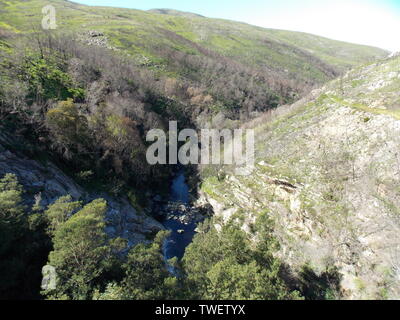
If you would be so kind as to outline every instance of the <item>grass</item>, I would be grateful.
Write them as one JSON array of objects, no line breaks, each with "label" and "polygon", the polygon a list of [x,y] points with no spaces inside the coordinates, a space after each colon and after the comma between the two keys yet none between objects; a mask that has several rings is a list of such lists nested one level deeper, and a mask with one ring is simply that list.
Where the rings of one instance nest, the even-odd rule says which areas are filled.
[{"label": "grass", "polygon": [[[353,103],[349,102],[342,98],[335,96],[331,96],[327,98],[334,102],[344,106],[352,108],[358,110],[371,113],[373,114],[386,115],[390,116],[398,120],[400,120],[400,110],[390,110],[384,109],[372,108],[360,103]],[[364,122],[368,122],[370,119],[365,118]]]},{"label": "grass", "polygon": [[[156,61],[152,47],[160,46],[191,54],[200,54],[190,43],[190,41],[248,65],[259,67],[268,66],[274,70],[287,70],[288,76],[295,75],[303,79],[311,79],[318,83],[322,83],[330,79],[315,63],[318,59],[339,70],[343,70],[378,57],[382,58],[388,54],[384,50],[340,42],[312,35],[289,31],[266,29],[232,21],[199,17],[188,14],[160,14],[137,10],[105,7],[91,7],[61,0],[45,0],[9,1],[0,0],[0,26],[15,31],[29,32],[33,30],[40,30],[41,21],[43,17],[41,11],[44,6],[50,4],[56,7],[58,31],[72,31],[97,30],[107,33],[113,45],[133,55],[144,55]],[[160,30],[166,30],[182,37],[181,40],[166,37]],[[310,62],[310,56],[317,60]]]}]

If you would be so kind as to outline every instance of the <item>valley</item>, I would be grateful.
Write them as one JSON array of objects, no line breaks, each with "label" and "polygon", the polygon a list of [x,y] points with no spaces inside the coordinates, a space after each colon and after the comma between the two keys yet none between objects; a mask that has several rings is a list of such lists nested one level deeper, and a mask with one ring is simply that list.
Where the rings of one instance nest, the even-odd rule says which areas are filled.
[{"label": "valley", "polygon": [[[168,9],[142,10],[87,6],[64,0],[40,0],[0,1],[0,238],[0,298],[67,300],[295,300],[400,299],[399,183],[400,57],[378,48],[342,42],[304,33],[270,29]],[[248,175],[239,175],[233,165],[167,165],[174,140],[166,133],[164,137],[167,154],[163,163],[150,163],[146,153],[151,145],[146,134],[155,129],[170,134],[170,121],[177,121],[177,130],[228,129],[250,129],[255,131],[255,165],[244,168]],[[57,17],[57,30],[41,30],[42,7],[54,5]],[[43,266],[56,270],[53,278],[42,281]],[[232,146],[224,140],[222,151]]]}]

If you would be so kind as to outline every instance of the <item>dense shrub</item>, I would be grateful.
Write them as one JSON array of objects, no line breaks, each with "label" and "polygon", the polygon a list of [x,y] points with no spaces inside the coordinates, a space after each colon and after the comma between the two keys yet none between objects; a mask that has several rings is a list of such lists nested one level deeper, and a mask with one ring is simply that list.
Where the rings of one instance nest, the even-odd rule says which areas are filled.
[{"label": "dense shrub", "polygon": [[187,249],[183,261],[183,267],[186,277],[187,291],[196,299],[223,299],[258,300],[297,299],[299,296],[297,292],[292,292],[280,277],[280,262],[273,255],[276,244],[270,232],[266,232],[265,226],[260,220],[259,234],[260,240],[255,247],[246,233],[233,224],[224,225],[219,233],[214,227],[213,222],[209,222],[202,226],[202,232],[195,236],[193,243]]}]

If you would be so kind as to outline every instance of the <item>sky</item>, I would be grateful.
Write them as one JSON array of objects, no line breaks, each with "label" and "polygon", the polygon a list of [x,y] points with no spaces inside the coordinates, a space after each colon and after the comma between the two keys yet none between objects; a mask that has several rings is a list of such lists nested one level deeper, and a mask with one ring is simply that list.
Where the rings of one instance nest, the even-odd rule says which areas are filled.
[{"label": "sky", "polygon": [[263,27],[306,32],[327,37],[333,39],[375,46],[392,51],[400,51],[400,0],[244,0],[117,0],[72,0],[75,2],[89,5],[110,6],[145,10],[157,8],[167,8],[196,13],[209,17],[236,20]]}]

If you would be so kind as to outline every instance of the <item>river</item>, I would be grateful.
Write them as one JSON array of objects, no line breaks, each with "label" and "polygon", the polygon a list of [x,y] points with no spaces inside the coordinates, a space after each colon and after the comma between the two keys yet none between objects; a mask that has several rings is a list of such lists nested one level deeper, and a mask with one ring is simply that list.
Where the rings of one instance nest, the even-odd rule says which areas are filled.
[{"label": "river", "polygon": [[186,182],[184,170],[180,170],[172,182],[169,202],[171,205],[168,213],[162,222],[165,228],[171,231],[171,235],[166,240],[164,244],[164,256],[166,260],[176,257],[180,260],[183,256],[186,248],[192,241],[197,226],[196,219],[181,219],[185,217],[190,209],[189,204],[189,188]]}]

